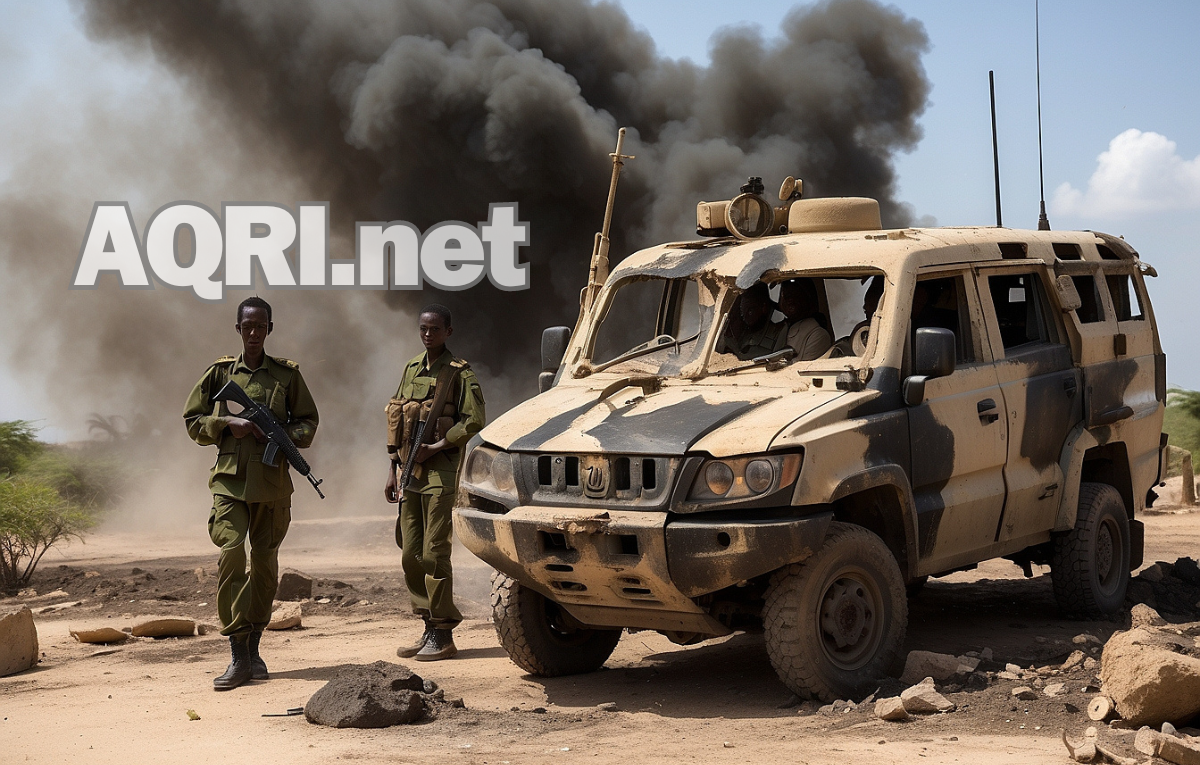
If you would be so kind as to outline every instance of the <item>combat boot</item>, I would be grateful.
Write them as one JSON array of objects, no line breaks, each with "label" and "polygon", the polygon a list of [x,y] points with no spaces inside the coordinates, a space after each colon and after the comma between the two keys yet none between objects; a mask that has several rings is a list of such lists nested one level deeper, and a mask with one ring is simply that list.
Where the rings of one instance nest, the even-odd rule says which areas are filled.
[{"label": "combat boot", "polygon": [[242,685],[251,679],[251,665],[249,651],[249,636],[244,634],[230,636],[232,660],[224,674],[214,679],[213,683],[214,689],[220,691],[232,689]]},{"label": "combat boot", "polygon": [[423,633],[413,645],[399,647],[396,653],[399,658],[413,658],[423,649],[429,640],[434,630],[428,619],[425,619],[425,625]]},{"label": "combat boot", "polygon": [[414,657],[418,661],[436,661],[450,658],[456,655],[458,650],[453,641],[452,629],[433,629],[427,642]]},{"label": "combat boot", "polygon": [[269,675],[267,667],[259,652],[260,644],[263,633],[261,630],[255,630],[250,633],[248,645],[252,680],[269,680]]}]

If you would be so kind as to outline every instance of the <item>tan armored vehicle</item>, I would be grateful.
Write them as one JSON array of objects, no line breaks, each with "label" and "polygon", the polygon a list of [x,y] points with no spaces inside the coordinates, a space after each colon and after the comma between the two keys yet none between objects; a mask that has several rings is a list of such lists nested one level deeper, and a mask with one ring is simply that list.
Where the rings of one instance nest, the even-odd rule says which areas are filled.
[{"label": "tan armored vehicle", "polygon": [[1142,562],[1142,513],[1161,474],[1166,367],[1143,277],[1154,272],[1124,240],[1103,234],[978,227],[881,230],[878,204],[870,199],[801,199],[794,182],[769,202],[754,179],[734,201],[699,205],[698,230],[707,238],[652,247],[626,257],[585,301],[576,332],[556,327],[542,336],[549,388],[484,428],[465,460],[454,529],[468,548],[496,569],[491,600],[499,638],[515,663],[535,675],[594,671],[610,656],[623,629],[658,631],[680,644],[761,628],[773,666],[790,690],[831,700],[861,693],[895,666],[907,627],[907,588],[995,557],[1051,566],[1055,596],[1068,614],[1096,617],[1121,610],[1130,571]]}]

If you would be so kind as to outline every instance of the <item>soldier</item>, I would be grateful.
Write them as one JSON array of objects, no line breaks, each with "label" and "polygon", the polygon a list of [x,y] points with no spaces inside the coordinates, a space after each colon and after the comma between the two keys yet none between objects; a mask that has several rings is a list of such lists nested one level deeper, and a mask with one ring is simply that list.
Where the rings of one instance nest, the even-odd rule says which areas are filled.
[{"label": "soldier", "polygon": [[768,285],[760,280],[742,293],[735,302],[734,308],[739,310],[742,321],[739,326],[732,315],[727,323],[726,335],[717,349],[722,352],[733,352],[742,360],[754,358],[780,350],[784,346],[786,338],[786,324],[772,321],[771,316],[777,306],[770,297]]},{"label": "soldier", "polygon": [[811,278],[799,278],[784,282],[780,288],[779,307],[789,323],[786,343],[796,351],[795,359],[799,361],[813,360],[822,356],[832,346],[832,338],[828,328],[828,320],[820,311],[818,291],[815,281]]},{"label": "soldier", "polygon": [[[271,306],[259,297],[250,297],[238,305],[238,322],[235,327],[243,342],[242,355],[221,357],[211,365],[189,395],[184,415],[189,436],[201,446],[216,445],[219,450],[209,483],[214,499],[208,524],[211,541],[220,548],[217,603],[223,634],[230,638],[232,660],[225,673],[213,680],[215,690],[230,690],[251,679],[268,680],[268,670],[259,653],[260,638],[271,616],[271,608],[278,582],[278,549],[290,525],[290,499],[293,489],[286,458],[274,469],[262,463],[266,437],[252,421],[232,415],[223,401],[214,409],[212,398],[229,379],[238,383],[251,399],[268,406],[298,448],[310,446],[319,420],[316,406],[295,361],[265,355],[264,342],[273,329]],[[245,548],[247,537],[250,542],[249,573]]]},{"label": "soldier", "polygon": [[[399,497],[398,477],[407,453],[401,438],[392,438],[389,447],[392,459],[384,492],[388,503],[401,503],[395,536],[402,551],[402,564],[415,613],[423,618],[426,627],[416,644],[398,649],[397,656],[424,661],[447,659],[458,653],[451,632],[463,619],[453,602],[451,558],[452,512],[462,448],[485,425],[484,402],[479,382],[466,361],[456,358],[444,344],[453,333],[450,310],[435,303],[423,309],[419,317],[419,333],[426,351],[408,362],[392,405],[403,407],[410,413],[418,409],[414,402],[431,402],[437,398],[439,379],[448,384],[442,412],[427,414],[431,426],[436,426],[434,436],[418,446],[412,478]],[[415,432],[413,414],[406,415],[408,432]]]}]

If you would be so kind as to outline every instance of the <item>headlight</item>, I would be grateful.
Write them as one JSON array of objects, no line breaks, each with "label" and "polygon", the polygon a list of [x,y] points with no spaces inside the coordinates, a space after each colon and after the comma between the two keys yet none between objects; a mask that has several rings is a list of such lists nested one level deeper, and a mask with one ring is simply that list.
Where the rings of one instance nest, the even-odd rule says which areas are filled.
[{"label": "headlight", "polygon": [[466,472],[467,481],[474,484],[480,484],[488,480],[491,476],[491,470],[495,452],[485,447],[477,447],[472,450]]},{"label": "headlight", "polygon": [[491,465],[491,478],[497,489],[505,493],[514,493],[516,488],[511,455],[505,452],[499,452],[493,459]]},{"label": "headlight", "polygon": [[477,490],[484,494],[489,494],[496,498],[500,495],[516,496],[515,466],[512,455],[489,446],[479,445],[471,450],[462,473],[462,482],[467,490]]},{"label": "headlight", "polygon": [[803,457],[799,454],[761,455],[736,458],[707,460],[699,470],[689,493],[689,500],[714,502],[720,500],[739,500],[767,494],[789,486],[797,480]]}]

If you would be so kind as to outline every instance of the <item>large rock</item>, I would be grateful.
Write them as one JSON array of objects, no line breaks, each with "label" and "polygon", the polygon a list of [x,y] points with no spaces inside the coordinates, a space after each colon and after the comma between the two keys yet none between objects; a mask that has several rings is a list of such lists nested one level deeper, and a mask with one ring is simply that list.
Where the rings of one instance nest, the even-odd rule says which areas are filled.
[{"label": "large rock", "polygon": [[911,714],[926,714],[955,711],[956,705],[938,692],[931,677],[926,677],[922,682],[907,689],[901,693],[900,698],[905,710]]},{"label": "large rock", "polygon": [[301,604],[294,602],[283,602],[275,601],[271,618],[266,628],[270,630],[282,630],[300,627],[302,623],[302,615]]},{"label": "large rock", "polygon": [[1112,698],[1118,714],[1129,724],[1135,726],[1148,725],[1159,726],[1162,722],[1184,723],[1200,712],[1200,659],[1181,653],[1183,646],[1178,636],[1145,626],[1113,634],[1103,652],[1100,675],[1104,693]]},{"label": "large rock", "polygon": [[311,697],[305,706],[305,715],[308,722],[339,728],[379,728],[415,722],[425,714],[425,703],[421,693],[424,686],[424,680],[403,666],[379,660],[371,665],[357,665],[346,667]]},{"label": "large rock", "polygon": [[131,634],[136,637],[150,637],[154,638],[177,637],[188,637],[195,634],[195,624],[192,620],[173,617],[149,617],[141,619],[133,624]]},{"label": "large rock", "polygon": [[39,657],[38,637],[32,613],[26,605],[0,609],[0,676],[5,676],[26,670],[36,665]]},{"label": "large rock", "polygon": [[898,696],[880,699],[875,703],[874,712],[879,719],[890,721],[903,721],[909,718],[903,702]]},{"label": "large rock", "polygon": [[946,681],[962,675],[970,674],[974,667],[964,663],[963,659],[951,655],[919,650],[910,652],[906,659],[904,670],[901,676],[901,681],[907,684],[915,684],[920,682],[922,678],[931,677],[936,681]]},{"label": "large rock", "polygon": [[280,576],[275,599],[281,601],[295,601],[312,598],[313,578],[302,572],[292,569],[285,569]]},{"label": "large rock", "polygon": [[121,630],[107,626],[79,629],[70,628],[69,632],[78,642],[92,644],[100,644],[119,643],[128,639],[129,635]]}]

